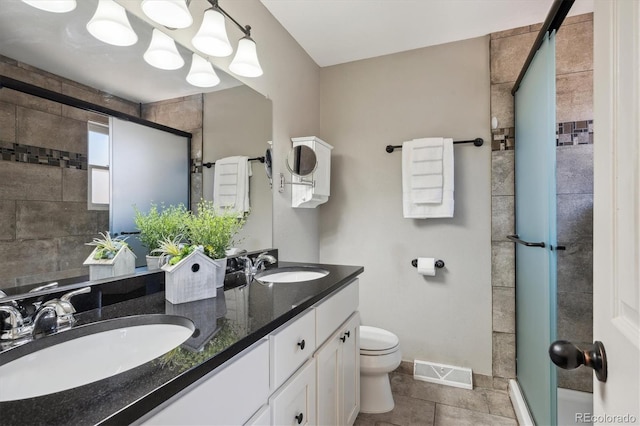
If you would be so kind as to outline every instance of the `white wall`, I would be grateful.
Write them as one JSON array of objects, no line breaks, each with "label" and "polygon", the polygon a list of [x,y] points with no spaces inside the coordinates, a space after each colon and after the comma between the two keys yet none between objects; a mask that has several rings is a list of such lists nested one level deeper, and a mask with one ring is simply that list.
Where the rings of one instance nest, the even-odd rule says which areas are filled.
[{"label": "white wall", "polygon": [[[258,78],[235,77],[273,101],[274,178],[278,178],[280,172],[286,173],[284,162],[291,147],[290,138],[317,134],[319,129],[319,68],[307,54],[258,0],[245,0],[243,1],[226,1],[223,6],[226,11],[243,25],[252,25],[252,36],[257,44],[260,62],[265,74]],[[291,209],[290,186],[281,195],[274,186],[273,195],[273,246],[278,248],[280,256],[283,260],[317,262],[319,257],[319,215],[317,209]],[[193,2],[190,8],[194,17],[194,27],[198,29],[204,9],[210,7],[206,1]],[[229,37],[234,48],[242,34],[238,29],[229,24],[228,29]],[[234,55],[227,58],[210,58],[215,65],[228,72],[228,66]]]},{"label": "white wall", "polygon": [[[365,271],[361,278],[360,307],[363,323],[388,329],[399,335],[404,360],[419,359],[470,367],[477,373],[492,375],[491,330],[490,163],[489,88],[489,37],[474,39],[339,65],[322,69],[320,76],[320,136],[333,146],[331,199],[320,207],[320,262],[364,265]],[[455,145],[455,217],[451,219],[406,220],[402,216],[401,187],[401,151],[387,154],[384,146],[426,136],[449,136],[457,140],[481,137],[487,142],[480,149],[470,145]],[[438,271],[437,277],[423,278],[409,262],[419,256],[442,258],[446,263],[446,269]]]}]

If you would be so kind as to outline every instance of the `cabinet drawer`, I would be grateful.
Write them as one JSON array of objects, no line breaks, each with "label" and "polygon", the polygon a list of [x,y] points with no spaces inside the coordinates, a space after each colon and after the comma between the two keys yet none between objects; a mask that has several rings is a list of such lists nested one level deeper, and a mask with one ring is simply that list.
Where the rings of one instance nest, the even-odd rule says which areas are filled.
[{"label": "cabinet drawer", "polygon": [[239,355],[228,364],[206,376],[199,382],[189,388],[175,400],[169,400],[169,405],[142,424],[146,425],[239,425],[245,422],[263,405],[269,394],[269,377],[268,373],[269,363],[269,345],[266,339]]},{"label": "cabinet drawer", "polygon": [[270,336],[271,356],[271,379],[272,389],[276,389],[286,381],[314,352],[316,347],[315,326],[315,311],[311,309],[294,321],[286,324],[280,329]]},{"label": "cabinet drawer", "polygon": [[312,359],[270,398],[269,405],[271,407],[272,425],[316,425],[316,366],[315,359]]},{"label": "cabinet drawer", "polygon": [[344,288],[316,307],[316,345],[319,346],[335,332],[338,327],[342,324],[357,310],[359,302],[359,281],[356,279]]}]

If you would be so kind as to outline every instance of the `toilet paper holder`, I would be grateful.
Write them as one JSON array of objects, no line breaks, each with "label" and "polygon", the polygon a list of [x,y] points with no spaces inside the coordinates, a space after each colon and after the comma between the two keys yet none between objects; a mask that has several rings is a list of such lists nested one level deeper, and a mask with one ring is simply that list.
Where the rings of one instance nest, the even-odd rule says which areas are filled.
[{"label": "toilet paper holder", "polygon": [[[436,260],[434,266],[437,268],[442,268],[445,266],[445,262],[442,260]],[[418,261],[418,259],[414,259],[410,262],[413,267],[417,267]]]}]

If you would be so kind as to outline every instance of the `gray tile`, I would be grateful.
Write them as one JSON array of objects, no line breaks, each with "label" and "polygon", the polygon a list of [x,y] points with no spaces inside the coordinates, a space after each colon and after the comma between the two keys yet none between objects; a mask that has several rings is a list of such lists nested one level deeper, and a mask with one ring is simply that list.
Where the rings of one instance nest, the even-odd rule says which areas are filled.
[{"label": "gray tile", "polygon": [[60,91],[64,94],[70,96],[90,102],[118,111],[137,117],[139,117],[139,104],[112,95],[80,84],[66,79],[61,85]]},{"label": "gray tile", "polygon": [[490,47],[490,56],[491,84],[511,82],[515,82],[519,73],[534,42],[537,34],[530,32],[509,37],[505,37],[491,40]]},{"label": "gray tile", "polygon": [[515,334],[509,333],[501,333],[493,332],[493,373],[494,377],[511,378],[515,378],[515,355],[516,347]]},{"label": "gray tile", "polygon": [[492,307],[493,327],[493,332],[511,333],[515,333],[515,288],[503,287],[493,287]]},{"label": "gray tile", "polygon": [[477,388],[482,388],[493,389],[493,377],[491,376],[481,374],[473,373],[473,383],[474,389]]},{"label": "gray tile", "polygon": [[488,401],[490,414],[511,418],[515,419],[515,413],[508,392],[503,390],[488,390],[484,390],[484,391]]},{"label": "gray tile", "polygon": [[557,194],[593,194],[593,144],[582,145],[563,147],[558,147],[556,151],[557,179]]},{"label": "gray tile", "polygon": [[39,239],[72,236],[80,236],[96,234],[97,218],[95,211],[87,211],[87,203],[35,201],[19,201],[16,207],[16,239]]},{"label": "gray tile", "polygon": [[9,200],[61,200],[62,194],[62,168],[31,164],[3,161],[0,168],[0,199]]},{"label": "gray tile", "polygon": [[203,157],[203,131],[201,127],[197,129],[191,129],[190,132],[192,133],[191,146],[191,158],[193,159],[198,158],[198,152],[201,160]]},{"label": "gray tile", "polygon": [[410,376],[394,373],[390,375],[392,390],[395,395],[402,395],[423,400],[457,406],[481,412],[488,413],[489,409],[486,398],[482,392],[442,385],[421,381],[415,380]]},{"label": "gray tile", "polygon": [[510,242],[498,242],[494,241],[491,243],[492,249],[492,286],[497,287],[515,287],[515,250],[514,243]]},{"label": "gray tile", "polygon": [[591,13],[588,13],[566,17],[564,21],[563,20],[563,25],[569,25],[574,24],[580,22],[589,21],[593,21],[593,12],[589,12]]},{"label": "gray tile", "polygon": [[57,259],[58,265],[57,270],[62,271],[83,268],[83,261],[89,256],[92,251],[93,247],[85,245],[86,243],[91,241],[93,238],[99,236],[96,234],[90,234],[92,235],[74,236],[57,238],[56,240],[58,256]]},{"label": "gray tile", "polygon": [[491,228],[492,241],[508,241],[506,236],[515,232],[515,222],[514,218],[515,212],[514,206],[515,202],[514,196],[492,196],[492,230]]},{"label": "gray tile", "polygon": [[16,109],[14,105],[4,102],[0,102],[0,141],[13,143],[16,139]]},{"label": "gray tile", "polygon": [[498,377],[494,377],[493,380],[493,388],[496,390],[504,390],[504,391],[508,390],[509,383],[509,379],[502,378]]},{"label": "gray tile", "polygon": [[509,37],[530,32],[529,27],[530,26],[522,26],[524,27],[520,27],[492,33],[490,35],[492,40],[495,39],[500,38]]},{"label": "gray tile", "polygon": [[16,202],[12,200],[8,200],[6,201],[0,200],[0,240],[15,240],[16,218]]},{"label": "gray tile", "polygon": [[593,71],[584,71],[570,74],[558,75],[556,79],[556,118],[557,122],[566,122],[593,119]]},{"label": "gray tile", "polygon": [[514,98],[511,94],[511,90],[513,86],[512,82],[507,83],[492,84],[490,89],[491,103],[491,117],[496,117],[498,121],[498,128],[514,127]]},{"label": "gray tile", "polygon": [[182,130],[187,131],[202,128],[203,118],[203,99],[201,94],[143,105],[143,116],[147,119],[154,122]]},{"label": "gray tile", "polygon": [[593,234],[593,194],[558,194],[557,199],[557,227],[558,241],[564,243],[568,244],[575,241],[592,238]]},{"label": "gray tile", "polygon": [[458,407],[439,404],[437,403],[435,415],[435,426],[478,426],[482,425],[491,426],[517,426],[517,422],[515,419],[472,411]]},{"label": "gray tile", "polygon": [[558,31],[556,38],[556,75],[579,72],[593,69],[593,20],[585,20],[580,22],[573,21],[569,22],[565,21]]},{"label": "gray tile", "polygon": [[88,171],[84,170],[67,168],[62,168],[62,197],[63,201],[80,202],[87,202],[88,192]]},{"label": "gray tile", "polygon": [[195,204],[201,200],[204,196],[203,191],[203,173],[191,173],[191,202]]},{"label": "gray tile", "polygon": [[109,121],[109,117],[105,115],[88,111],[83,110],[74,107],[63,105],[61,115],[65,117],[86,122],[90,121],[106,125],[108,125]]},{"label": "gray tile", "polygon": [[87,123],[82,121],[63,117],[59,115],[18,107],[17,112],[17,142],[21,144],[32,145],[40,147],[72,152],[87,155]]},{"label": "gray tile", "polygon": [[375,414],[370,414],[360,413],[355,421],[354,425],[363,426],[375,426],[392,425],[403,426],[434,425],[435,403],[400,395],[394,395],[395,406],[393,410],[387,413]]},{"label": "gray tile", "polygon": [[21,286],[35,284],[45,282],[51,282],[63,279],[89,275],[89,267],[82,267],[80,268],[63,270],[61,271],[51,271],[28,275],[21,276],[16,278],[16,286]]},{"label": "gray tile", "polygon": [[14,286],[16,277],[28,276],[38,274],[47,273],[57,270],[57,245],[55,240],[50,239],[48,240],[12,241],[10,242],[0,241],[0,259],[2,259],[2,268],[0,268],[0,287]]},{"label": "gray tile", "polygon": [[97,223],[96,227],[96,231],[99,232],[103,232],[109,230],[109,212],[108,210],[104,210],[102,211],[96,211],[96,217],[97,215],[96,223]]},{"label": "gray tile", "polygon": [[557,287],[559,292],[572,292],[593,293],[593,242],[591,238],[586,238],[566,244],[566,250],[562,251],[558,251],[557,262]]},{"label": "gray tile", "polygon": [[593,328],[593,298],[592,294],[584,293],[570,293],[560,292],[558,295],[558,311],[557,316],[558,326],[558,338],[575,342],[589,342],[593,340],[592,330]]},{"label": "gray tile", "polygon": [[513,195],[515,194],[514,187],[514,178],[515,174],[514,161],[514,151],[512,150],[504,151],[492,151],[492,196]]}]

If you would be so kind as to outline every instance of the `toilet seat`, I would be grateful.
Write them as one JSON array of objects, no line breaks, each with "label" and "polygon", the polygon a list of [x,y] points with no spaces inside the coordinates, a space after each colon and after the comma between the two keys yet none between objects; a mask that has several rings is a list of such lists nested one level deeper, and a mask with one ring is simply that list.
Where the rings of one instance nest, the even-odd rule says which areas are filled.
[{"label": "toilet seat", "polygon": [[397,351],[399,347],[399,340],[396,335],[386,330],[369,326],[360,326],[360,355],[375,356],[386,355]]}]

